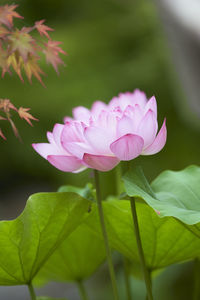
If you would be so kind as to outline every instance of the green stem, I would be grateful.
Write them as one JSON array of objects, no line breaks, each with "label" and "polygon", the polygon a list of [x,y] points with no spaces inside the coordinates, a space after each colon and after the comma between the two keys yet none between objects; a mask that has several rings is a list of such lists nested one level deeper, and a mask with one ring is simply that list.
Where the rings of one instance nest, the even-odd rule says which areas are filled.
[{"label": "green stem", "polygon": [[88,300],[89,299],[87,295],[86,290],[84,286],[82,281],[78,281],[77,284],[81,298],[83,300]]},{"label": "green stem", "polygon": [[114,297],[115,300],[119,300],[117,285],[114,269],[112,261],[111,250],[109,244],[104,217],[102,202],[100,187],[99,180],[99,174],[97,170],[94,170],[95,183],[96,187],[96,193],[97,203],[100,221],[102,233],[103,235],[106,252],[108,265],[110,274],[113,291]]},{"label": "green stem", "polygon": [[28,286],[29,291],[31,299],[32,300],[36,300],[36,296],[32,283],[29,283]]},{"label": "green stem", "polygon": [[[152,290],[152,281],[151,272],[148,268],[147,271],[149,275],[151,288]],[[147,300],[149,299],[148,294],[147,292],[146,299]]]},{"label": "green stem", "polygon": [[122,178],[121,173],[121,168],[120,163],[115,169],[115,177],[116,181],[115,179],[116,185],[116,195],[118,196],[122,193],[123,189],[122,187],[122,183],[121,176]]},{"label": "green stem", "polygon": [[150,274],[147,268],[145,261],[144,253],[143,251],[141,239],[139,230],[139,226],[138,221],[136,209],[135,200],[134,198],[131,198],[130,203],[131,201],[131,208],[133,220],[135,233],[137,244],[139,255],[140,260],[146,286],[148,298],[149,300],[153,300],[153,299]]},{"label": "green stem", "polygon": [[124,270],[125,282],[126,288],[127,298],[128,300],[132,300],[131,290],[130,279],[128,268],[128,263],[129,263],[128,259],[124,257],[123,260]]},{"label": "green stem", "polygon": [[197,257],[194,261],[194,285],[193,300],[197,300],[200,299],[200,262],[198,258]]}]

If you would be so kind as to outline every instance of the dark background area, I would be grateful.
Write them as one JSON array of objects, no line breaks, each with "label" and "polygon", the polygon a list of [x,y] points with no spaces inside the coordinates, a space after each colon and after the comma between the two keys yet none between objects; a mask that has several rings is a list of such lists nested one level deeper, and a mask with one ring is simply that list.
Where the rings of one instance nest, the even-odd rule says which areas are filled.
[{"label": "dark background area", "polygon": [[[60,67],[60,75],[57,76],[53,68],[45,63],[44,56],[41,61],[41,66],[47,75],[44,79],[46,89],[34,79],[31,86],[26,78],[24,85],[14,73],[10,77],[7,73],[5,78],[0,80],[0,97],[10,99],[16,106],[30,107],[33,115],[40,120],[32,128],[24,122],[16,118],[15,122],[23,140],[21,144],[14,136],[11,129],[1,121],[1,127],[7,138],[7,142],[0,140],[1,167],[0,180],[0,218],[10,219],[17,216],[22,210],[29,195],[35,192],[54,191],[63,184],[73,184],[81,187],[90,179],[90,171],[86,171],[78,175],[63,173],[53,167],[30,147],[33,142],[46,142],[46,131],[51,131],[55,123],[62,123],[63,117],[71,114],[72,107],[80,105],[90,107],[94,100],[102,100],[107,102],[114,96],[121,92],[132,91],[136,88],[146,91],[148,97],[155,95],[157,99],[160,125],[164,118],[167,117],[168,139],[165,147],[158,155],[136,159],[136,163],[141,164],[147,177],[150,181],[165,169],[179,170],[191,164],[199,164],[200,135],[199,124],[194,112],[186,104],[188,99],[177,75],[177,71],[160,17],[160,12],[153,1],[147,0],[44,0],[15,1],[19,6],[17,10],[25,19],[16,21],[17,27],[30,26],[37,20],[46,19],[47,25],[55,29],[51,36],[58,41],[62,41],[62,47],[69,55],[62,57],[67,67]],[[192,271],[192,262],[183,266],[172,267],[164,273],[157,281],[157,289],[167,290],[158,299],[189,299],[187,292],[191,291]],[[101,175],[101,182],[104,188],[104,195],[113,194],[116,188],[113,182],[113,173],[109,172]],[[142,284],[138,281],[132,281],[136,291],[140,292]],[[102,274],[96,277],[103,282],[104,289],[99,288],[99,292],[107,288]],[[174,278],[167,288],[164,283],[167,278]],[[122,287],[123,293],[123,280],[119,275],[119,283]],[[11,4],[14,2],[2,0],[1,5],[5,3]],[[90,290],[95,290],[94,284],[94,279]],[[3,292],[7,293],[8,288],[1,288]],[[175,286],[176,282],[181,282],[181,286]],[[19,299],[23,300],[25,296],[21,295]],[[107,299],[101,294],[100,299]],[[183,285],[185,279],[188,285]]]}]

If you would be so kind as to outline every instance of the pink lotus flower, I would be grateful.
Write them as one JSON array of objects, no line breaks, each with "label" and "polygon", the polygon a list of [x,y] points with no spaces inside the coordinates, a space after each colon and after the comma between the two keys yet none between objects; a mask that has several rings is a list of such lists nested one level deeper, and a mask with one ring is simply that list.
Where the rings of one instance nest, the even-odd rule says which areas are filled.
[{"label": "pink lotus flower", "polygon": [[82,160],[79,159],[73,155],[71,155],[68,151],[64,149],[61,143],[61,135],[63,128],[64,130],[64,125],[60,124],[55,124],[52,134],[51,132],[47,132],[47,136],[49,143],[44,143],[32,144],[33,148],[43,157],[46,159],[54,166],[58,169],[65,172],[79,172],[86,168],[87,167],[83,166]]},{"label": "pink lotus flower", "polygon": [[145,93],[136,90],[132,93],[125,93],[113,98],[108,105],[100,101],[96,101],[90,110],[84,107],[76,107],[73,111],[73,118],[65,117],[65,125],[56,124],[52,134],[48,133],[49,144],[33,144],[35,150],[57,168],[63,171],[72,172],[80,171],[87,167],[103,171],[108,171],[115,167],[121,161],[126,161],[131,160],[141,155],[151,155],[160,151],[164,146],[166,142],[167,131],[165,119],[158,135],[157,110],[157,105],[155,97],[147,99]]}]

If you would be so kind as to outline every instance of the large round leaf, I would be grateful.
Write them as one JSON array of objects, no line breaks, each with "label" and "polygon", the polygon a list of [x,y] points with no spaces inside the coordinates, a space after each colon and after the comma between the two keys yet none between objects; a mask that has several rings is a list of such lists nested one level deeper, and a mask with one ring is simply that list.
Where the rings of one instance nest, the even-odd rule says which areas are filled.
[{"label": "large round leaf", "polygon": [[139,197],[143,199],[155,210],[159,211],[159,217],[172,216],[189,225],[200,223],[200,167],[195,166],[191,166],[181,171],[166,171],[162,173],[152,182],[151,186],[149,185],[140,168],[132,168],[123,178],[127,194],[132,197]]},{"label": "large round leaf", "polygon": [[[171,217],[160,218],[154,210],[145,203],[137,202],[136,205],[138,217],[140,232],[145,256],[148,267],[152,270],[163,268],[169,265],[191,259],[200,255],[200,240],[183,226],[179,221]],[[139,258],[135,236],[131,211],[129,200],[113,200],[103,203],[107,229],[111,246],[118,251],[134,262],[139,262]],[[93,209],[92,213],[85,221],[88,226],[98,234],[102,233],[101,232],[100,226],[97,215],[97,210]]]},{"label": "large round leaf", "polygon": [[57,249],[51,257],[40,271],[36,277],[36,283],[41,284],[51,280],[60,281],[74,281],[74,282],[86,279],[94,273],[99,266],[105,259],[105,250],[104,245],[101,238],[92,232],[85,224],[81,224]]},{"label": "large round leaf", "polygon": [[33,195],[28,199],[27,204],[22,214],[16,219],[12,221],[0,221],[0,285],[14,285],[25,284],[31,281],[40,269],[64,239],[79,225],[88,209],[89,205],[89,201],[74,193],[43,193]]}]

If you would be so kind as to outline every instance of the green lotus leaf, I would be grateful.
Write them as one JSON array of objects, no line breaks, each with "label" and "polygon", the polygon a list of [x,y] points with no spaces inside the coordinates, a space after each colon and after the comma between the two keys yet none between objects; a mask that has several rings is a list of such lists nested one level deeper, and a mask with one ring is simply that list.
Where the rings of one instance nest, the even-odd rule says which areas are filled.
[{"label": "green lotus leaf", "polygon": [[88,210],[89,205],[89,201],[74,193],[41,193],[32,195],[28,200],[25,208],[21,215],[16,219],[11,221],[0,221],[0,285],[16,285],[29,283],[33,279],[40,269],[61,243],[81,222],[85,214]]},{"label": "green lotus leaf", "polygon": [[[179,263],[200,256],[200,239],[196,237],[193,233],[186,229],[181,222],[171,217],[160,218],[154,210],[144,202],[136,202],[136,206],[141,237],[143,247],[146,261],[148,267],[151,271],[160,269],[175,263]],[[140,263],[139,259],[130,205],[130,200],[113,200],[103,202],[104,212],[109,239],[111,247],[118,251],[134,263]],[[101,230],[98,217],[97,216],[97,208],[92,210],[91,214],[85,221],[90,228],[99,235],[101,234]]]},{"label": "green lotus leaf", "polygon": [[198,223],[200,222],[200,167],[195,166],[191,166],[181,171],[165,171],[158,176],[152,183],[150,187],[140,168],[133,168],[123,177],[126,192],[131,197],[140,197],[155,210],[159,212],[159,217],[172,216],[189,225],[197,224],[198,229],[191,225],[191,230],[197,231],[200,237],[200,233],[199,231],[200,227]]},{"label": "green lotus leaf", "polygon": [[74,281],[74,282],[86,279],[94,273],[99,266],[105,259],[105,250],[104,245],[101,238],[92,232],[85,224],[81,224],[70,236],[66,238],[66,239],[56,250],[44,266],[40,271],[36,277],[35,282],[38,285],[44,284],[47,281],[53,280],[56,281]]}]

